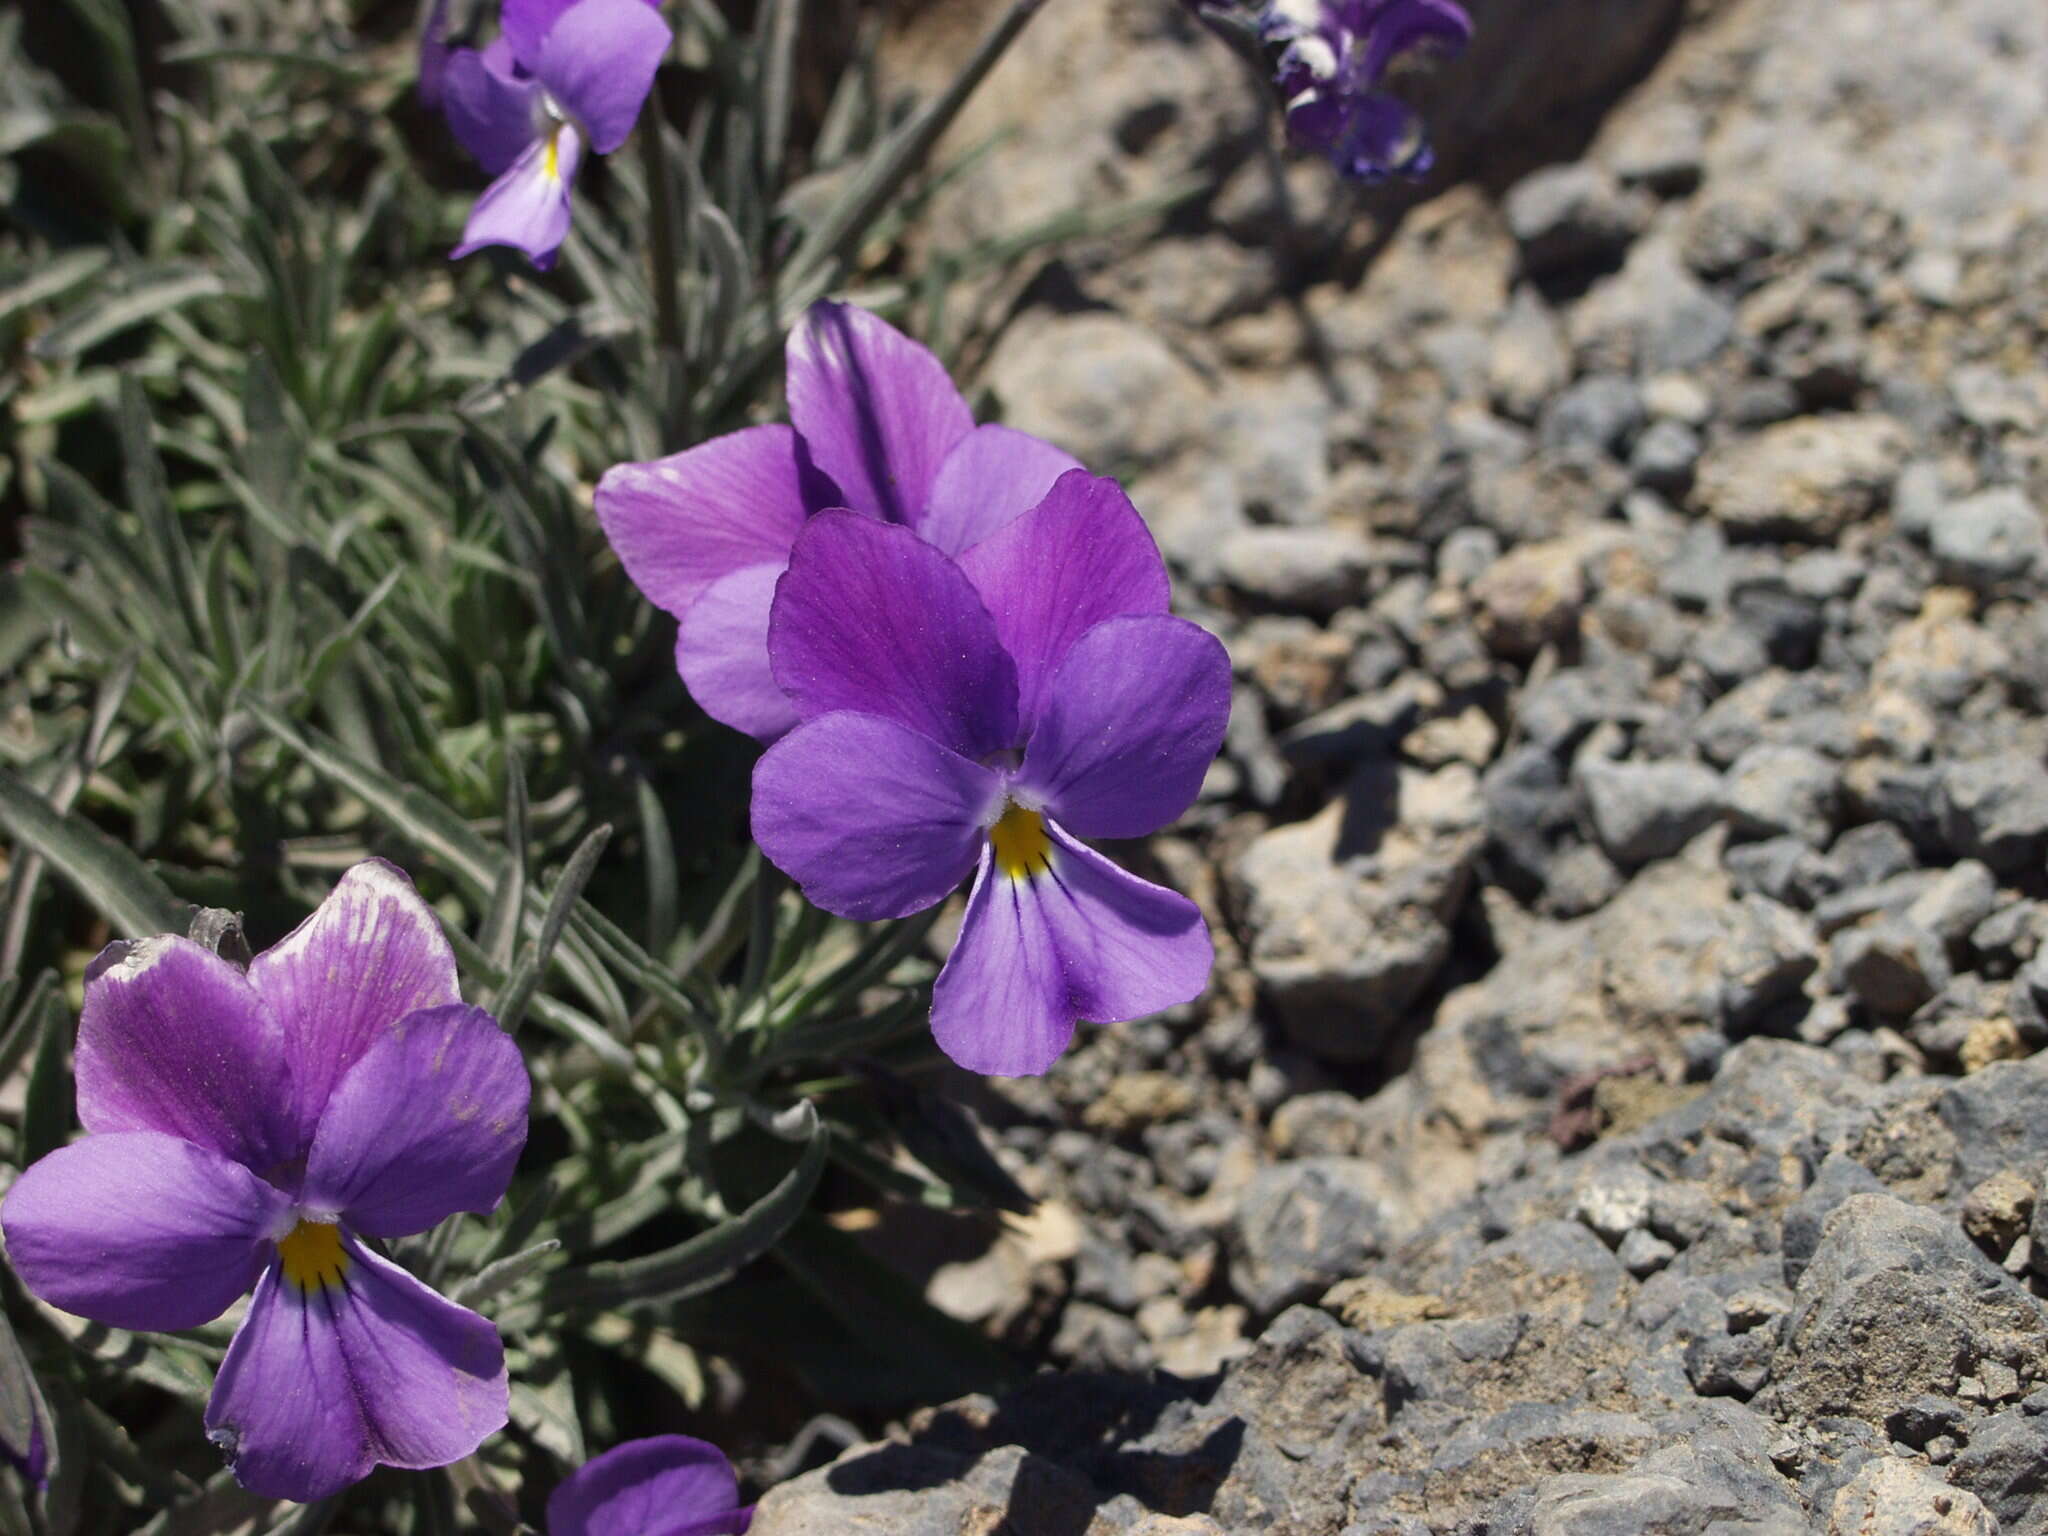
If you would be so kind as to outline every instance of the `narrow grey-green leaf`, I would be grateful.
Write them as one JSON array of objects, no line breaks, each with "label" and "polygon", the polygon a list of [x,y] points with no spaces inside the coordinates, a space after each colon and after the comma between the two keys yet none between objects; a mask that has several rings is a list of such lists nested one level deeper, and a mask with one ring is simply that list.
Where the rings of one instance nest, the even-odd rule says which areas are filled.
[{"label": "narrow grey-green leaf", "polygon": [[162,880],[129,849],[81,818],[61,816],[11,771],[0,766],[0,824],[17,843],[43,855],[51,869],[81,894],[122,937],[138,938],[157,933],[184,931],[188,904],[177,900]]}]

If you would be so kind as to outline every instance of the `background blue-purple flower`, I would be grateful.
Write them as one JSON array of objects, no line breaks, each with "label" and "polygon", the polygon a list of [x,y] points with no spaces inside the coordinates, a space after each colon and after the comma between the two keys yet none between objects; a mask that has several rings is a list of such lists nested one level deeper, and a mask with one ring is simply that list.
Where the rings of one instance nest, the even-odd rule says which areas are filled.
[{"label": "background blue-purple flower", "polygon": [[243,972],[200,944],[171,934],[109,947],[90,971],[76,1049],[77,1114],[89,1135],[27,1168],[0,1206],[11,1264],[44,1301],[98,1322],[132,1330],[179,1330],[211,1322],[254,1284],[254,1296],[220,1369],[206,1413],[206,1426],[246,1488],[272,1496],[312,1500],[349,1485],[375,1466],[438,1467],[466,1455],[507,1421],[507,1384],[502,1347],[489,1321],[440,1297],[365,1242],[420,1233],[457,1211],[488,1212],[501,1198],[525,1140],[529,1085],[520,1053],[487,1012],[461,1003],[452,952],[432,914],[396,868],[374,860],[352,868],[313,915]]},{"label": "background blue-purple flower", "polygon": [[446,49],[439,35],[445,12],[433,11],[422,47],[421,93],[443,110],[453,130],[488,173],[496,178],[476,203],[454,256],[459,258],[490,244],[521,249],[538,268],[550,267],[571,223],[571,191],[585,152],[607,154],[621,146],[637,119],[673,36],[652,0],[504,0],[499,37],[483,49]]},{"label": "background blue-purple flower", "polygon": [[547,1536],[743,1536],[752,1520],[753,1508],[740,1505],[737,1480],[725,1454],[705,1441],[682,1435],[665,1435],[626,1442],[592,1459],[559,1484],[547,1503]]}]

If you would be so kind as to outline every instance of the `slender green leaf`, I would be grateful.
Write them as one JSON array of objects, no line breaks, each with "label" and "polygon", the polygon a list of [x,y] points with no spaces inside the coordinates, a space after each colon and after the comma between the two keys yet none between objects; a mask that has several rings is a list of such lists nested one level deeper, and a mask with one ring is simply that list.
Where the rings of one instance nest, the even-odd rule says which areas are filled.
[{"label": "slender green leaf", "polygon": [[131,851],[82,819],[61,816],[8,769],[0,766],[0,824],[17,843],[43,855],[49,865],[125,937],[138,938],[157,933],[184,931],[188,904],[178,901],[159,877]]}]

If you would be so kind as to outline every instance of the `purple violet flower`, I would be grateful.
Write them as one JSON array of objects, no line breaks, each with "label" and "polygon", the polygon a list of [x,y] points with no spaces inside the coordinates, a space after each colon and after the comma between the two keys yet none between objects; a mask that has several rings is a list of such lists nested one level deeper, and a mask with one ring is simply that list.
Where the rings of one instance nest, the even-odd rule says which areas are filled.
[{"label": "purple violet flower", "polygon": [[727,1458],[710,1443],[686,1436],[672,1435],[628,1441],[586,1463],[558,1486],[548,1501],[548,1536],[743,1536],[752,1520],[753,1506],[740,1506],[737,1480]]},{"label": "purple violet flower", "polygon": [[953,556],[912,529],[846,511],[823,511],[804,524],[774,596],[767,638],[774,678],[802,722],[759,760],[753,781],[753,832],[763,850],[819,907],[859,921],[900,917],[940,902],[971,872],[975,877],[959,938],[933,989],[932,1028],[940,1047],[959,1065],[988,1074],[1042,1073],[1066,1047],[1077,1019],[1124,1022],[1194,998],[1207,982],[1213,947],[1194,903],[1127,873],[1077,839],[1142,837],[1174,819],[1194,798],[1223,737],[1230,704],[1230,663],[1217,639],[1168,611],[1168,575],[1147,529],[1115,481],[1066,472],[1038,503]]},{"label": "purple violet flower", "polygon": [[1344,175],[1367,180],[1395,174],[1417,178],[1428,173],[1434,160],[1416,112],[1381,88],[1391,66],[1418,53],[1456,54],[1470,40],[1471,20],[1455,0],[1271,0],[1259,17],[1259,30],[1267,40],[1285,42],[1275,75],[1287,107],[1288,130],[1297,143],[1326,156]]},{"label": "purple violet flower", "polygon": [[88,1134],[27,1168],[0,1206],[9,1257],[26,1285],[52,1306],[130,1331],[191,1329],[219,1316],[254,1283],[254,1296],[223,1360],[204,1419],[239,1481],[258,1494],[309,1501],[342,1489],[380,1464],[432,1468],[465,1457],[508,1419],[504,1349],[491,1322],[435,1293],[363,1241],[421,1233],[457,1211],[486,1213],[499,1203],[525,1140],[529,1083],[519,1051],[486,1011],[461,1003],[452,951],[430,910],[397,868],[376,859],[352,867],[309,919],[242,971],[199,944],[171,934],[108,947],[89,970],[75,1056],[78,1114]]},{"label": "purple violet flower", "polygon": [[484,49],[450,49],[436,67],[423,52],[423,88],[437,92],[451,128],[495,180],[479,198],[452,258],[459,259],[486,245],[506,245],[522,250],[537,269],[549,268],[569,228],[571,187],[586,151],[607,155],[622,144],[636,121],[673,36],[650,0],[503,0],[500,36]]},{"label": "purple violet flower", "polygon": [[791,424],[748,427],[660,460],[616,465],[599,481],[595,512],[630,577],[651,602],[679,619],[675,658],[682,678],[708,715],[768,742],[793,729],[800,717],[772,676],[768,651],[769,612],[775,589],[808,518],[830,507],[907,527],[944,554],[957,554],[1038,502],[1076,460],[1033,436],[999,425],[978,425],[938,359],[882,320],[851,305],[823,302],[812,306],[787,343],[787,391]]}]

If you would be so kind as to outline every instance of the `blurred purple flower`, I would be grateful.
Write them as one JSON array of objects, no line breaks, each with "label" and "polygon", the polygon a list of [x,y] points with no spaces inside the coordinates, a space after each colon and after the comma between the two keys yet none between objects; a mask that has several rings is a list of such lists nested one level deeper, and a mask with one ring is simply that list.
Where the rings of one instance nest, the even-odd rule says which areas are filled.
[{"label": "blurred purple flower", "polygon": [[839,508],[907,527],[945,554],[957,554],[1037,503],[1076,460],[1039,439],[1000,425],[976,426],[968,406],[935,356],[877,317],[850,305],[824,302],[813,305],[787,341],[787,391],[791,424],[749,427],[657,461],[616,465],[602,477],[595,496],[596,515],[632,580],[651,601],[678,619],[677,669],[700,705],[715,719],[770,742],[795,727],[799,716],[772,676],[768,650],[770,602],[806,521],[822,509]]},{"label": "blurred purple flower", "polygon": [[570,191],[586,150],[608,155],[625,141],[640,113],[672,36],[651,0],[503,0],[500,36],[484,49],[445,49],[445,58],[432,66],[423,47],[422,90],[435,90],[452,129],[495,181],[477,201],[454,259],[488,245],[505,245],[521,250],[537,268],[549,268],[570,224]]},{"label": "blurred purple flower", "polygon": [[709,1443],[679,1434],[628,1441],[586,1463],[558,1486],[548,1501],[548,1536],[743,1536],[752,1520],[753,1507],[739,1505],[737,1480],[726,1457]]},{"label": "blurred purple flower", "polygon": [[74,1062],[79,1117],[89,1135],[35,1162],[13,1185],[0,1209],[10,1260],[28,1288],[55,1307],[129,1330],[180,1330],[211,1322],[254,1284],[254,1296],[221,1366],[204,1419],[240,1483],[262,1495],[310,1501],[341,1489],[380,1465],[439,1467],[469,1454],[508,1418],[504,1351],[490,1321],[439,1296],[362,1241],[417,1234],[458,1211],[487,1212],[500,1201],[525,1139],[529,1084],[519,1052],[487,1012],[461,1003],[452,952],[432,913],[398,869],[374,859],[351,868],[313,915],[243,972],[202,945],[170,934],[111,946],[90,967]]},{"label": "blurred purple flower", "polygon": [[1391,67],[1419,54],[1455,55],[1470,40],[1471,20],[1455,0],[1270,0],[1259,16],[1259,31],[1270,42],[1284,43],[1275,76],[1286,105],[1290,134],[1299,145],[1325,155],[1343,175],[1370,180],[1390,175],[1423,176],[1434,161],[1417,113],[1381,88]]},{"label": "blurred purple flower", "polygon": [[1200,911],[1186,898],[1131,876],[1077,839],[1142,837],[1174,819],[1194,798],[1225,731],[1231,672],[1222,645],[1196,625],[1168,615],[1168,574],[1143,522],[1115,482],[1072,470],[1035,505],[953,555],[914,530],[845,511],[823,511],[803,526],[774,596],[767,640],[774,677],[801,723],[759,760],[753,783],[753,831],[764,852],[822,908],[860,921],[898,917],[930,907],[975,875],[959,938],[933,989],[932,1028],[942,1050],[969,1070],[1008,1076],[1044,1072],[1068,1044],[1076,1020],[1127,1021],[1191,999],[1205,986],[1213,951]]}]

